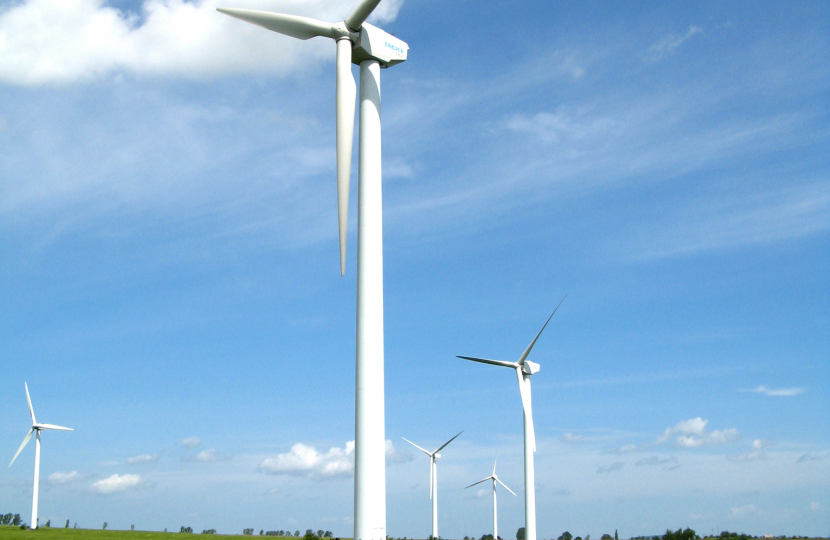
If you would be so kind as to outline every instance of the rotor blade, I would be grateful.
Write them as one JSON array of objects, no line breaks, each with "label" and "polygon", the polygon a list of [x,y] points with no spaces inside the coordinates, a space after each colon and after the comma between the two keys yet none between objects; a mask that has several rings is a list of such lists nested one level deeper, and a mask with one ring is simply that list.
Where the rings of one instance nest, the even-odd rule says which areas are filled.
[{"label": "rotor blade", "polygon": [[473,361],[483,363],[506,367],[516,368],[519,365],[515,362],[511,362],[498,360],[493,360],[480,358],[460,356],[456,356],[459,358]]},{"label": "rotor blade", "polygon": [[25,382],[24,381],[24,385],[26,392],[27,401],[33,425],[35,422],[36,424],[35,416],[28,389],[27,383]]},{"label": "rotor blade", "polygon": [[410,444],[414,446],[429,456],[433,455],[432,454],[426,450],[405,438],[401,437],[404,440]]},{"label": "rotor blade", "polygon": [[518,361],[519,364],[523,364],[536,342],[548,323],[561,305],[567,295],[560,301],[560,302],[539,332],[524,352]]},{"label": "rotor blade", "polygon": [[495,478],[496,470],[496,464],[497,460],[494,460],[494,466],[493,473],[492,473]]},{"label": "rotor blade", "polygon": [[434,487],[434,479],[435,461],[434,456],[430,455],[430,499],[434,498],[433,497]]},{"label": "rotor blade", "polygon": [[380,2],[380,0],[361,0],[360,4],[355,9],[344,21],[348,28],[354,31],[358,31],[364,22],[377,6]]},{"label": "rotor blade", "polygon": [[74,431],[74,429],[72,428],[64,427],[55,425],[47,424],[37,424],[37,427],[41,429],[61,430]]},{"label": "rotor blade", "polygon": [[32,434],[35,430],[34,426],[33,428],[31,428],[27,435],[24,439],[21,445],[14,456],[9,465],[9,467],[11,466],[26,445],[30,439]]},{"label": "rotor blade", "polygon": [[480,481],[470,485],[465,488],[466,489],[482,483],[484,482],[492,479],[492,477],[488,477]]},{"label": "rotor blade", "polygon": [[500,480],[498,478],[494,479],[512,494],[515,496],[517,496],[515,493]]},{"label": "rotor blade", "polygon": [[219,12],[233,17],[297,39],[306,40],[317,36],[335,38],[339,35],[332,24],[307,17],[254,10],[230,8],[216,8]]},{"label": "rotor blade", "polygon": [[516,370],[524,414],[527,419],[527,424],[529,427],[529,438],[532,443],[534,452],[536,451],[535,430],[532,417],[531,399],[527,391],[521,370],[522,369],[517,367]]},{"label": "rotor blade", "polygon": [[461,434],[463,433],[463,429],[462,431],[445,443],[434,452],[432,453],[434,454],[439,452],[449,444],[456,438]]},{"label": "rotor blade", "polygon": [[356,85],[351,71],[352,43],[348,38],[337,39],[336,74],[336,148],[338,216],[341,276],[345,275],[347,230],[351,163],[353,140],[356,96]]}]

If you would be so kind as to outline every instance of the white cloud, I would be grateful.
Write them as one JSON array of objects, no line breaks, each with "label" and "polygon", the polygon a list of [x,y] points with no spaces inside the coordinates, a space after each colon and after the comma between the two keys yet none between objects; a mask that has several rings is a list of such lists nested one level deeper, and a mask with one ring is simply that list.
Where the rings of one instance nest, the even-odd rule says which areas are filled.
[{"label": "white cloud", "polygon": [[760,393],[761,394],[774,397],[790,397],[800,395],[805,392],[805,388],[794,387],[774,389],[761,385],[760,385],[755,388],[750,390],[740,390],[746,392]]},{"label": "white cloud", "polygon": [[812,501],[810,505],[810,510],[817,510],[821,508],[821,506],[819,502],[817,501]]},{"label": "white cloud", "polygon": [[673,34],[668,34],[650,47],[647,54],[647,60],[654,62],[658,61],[674,53],[684,42],[698,34],[703,34],[703,30],[699,27],[691,24],[688,30],[684,35],[676,36]]},{"label": "white cloud", "polygon": [[201,440],[195,436],[191,436],[180,441],[180,445],[186,448],[195,448],[201,444]]},{"label": "white cloud", "polygon": [[756,513],[756,507],[753,505],[747,505],[739,507],[732,507],[731,512],[732,516],[747,516]]},{"label": "white cloud", "polygon": [[145,482],[141,476],[134,474],[126,474],[122,475],[115,474],[105,479],[94,482],[90,488],[93,492],[104,494],[110,494],[124,491],[142,486]]},{"label": "white cloud", "polygon": [[231,457],[219,453],[216,449],[211,448],[202,451],[194,455],[186,456],[181,459],[184,461],[193,461],[207,463],[227,460]]},{"label": "white cloud", "polygon": [[48,482],[52,484],[64,484],[74,482],[82,479],[78,472],[74,470],[70,472],[57,472],[53,473],[48,476]]},{"label": "white cloud", "polygon": [[565,433],[563,436],[563,441],[567,443],[577,443],[582,441],[583,439],[583,435],[575,435],[569,432],[570,433]]},{"label": "white cloud", "polygon": [[326,477],[349,476],[353,474],[354,464],[354,441],[348,441],[344,448],[334,447],[330,448],[327,453],[322,454],[313,447],[298,443],[294,445],[288,453],[278,455],[272,458],[266,458],[258,467],[269,474],[285,474],[313,478]]},{"label": "white cloud", "polygon": [[770,442],[759,439],[755,439],[752,444],[749,452],[737,455],[731,455],[726,457],[731,461],[752,461],[766,459],[766,455],[763,451],[763,447],[769,446]]},{"label": "white cloud", "polygon": [[618,126],[614,120],[591,114],[586,110],[573,110],[560,105],[554,113],[540,112],[532,116],[518,114],[509,119],[506,124],[507,129],[514,132],[531,134],[539,138],[544,144],[555,144],[569,142],[575,142],[596,137],[616,130]]},{"label": "white cloud", "polygon": [[[333,447],[324,454],[320,452],[314,447],[298,443],[294,445],[288,453],[280,454],[275,457],[267,458],[259,465],[259,469],[269,474],[283,474],[313,478],[329,478],[352,475],[354,467],[354,441],[349,441],[343,448]],[[394,464],[409,462],[414,459],[411,455],[397,452],[391,440],[386,440],[385,445],[386,462]]]},{"label": "white cloud", "polygon": [[[125,12],[109,5],[105,0],[23,0],[0,12],[0,82],[22,85],[37,85],[90,80],[115,72],[125,72],[141,76],[168,75],[191,78],[213,77],[229,73],[252,72],[285,73],[314,59],[334,59],[334,44],[316,40],[311,46],[215,12],[219,0],[144,0],[137,13]],[[301,3],[285,1],[241,0],[235,6],[293,13],[333,21],[341,21],[354,8],[352,0],[312,0]],[[395,18],[404,0],[390,0],[382,3],[369,20],[382,24]],[[295,51],[303,48],[303,63],[298,62]]]},{"label": "white cloud", "polygon": [[695,448],[706,445],[721,445],[729,443],[741,438],[736,428],[732,428],[723,430],[707,431],[706,427],[709,421],[699,417],[679,422],[673,427],[666,428],[663,434],[654,443],[658,445],[664,443],[676,435],[675,446],[682,448]]},{"label": "white cloud", "polygon": [[126,461],[129,464],[139,464],[155,462],[159,459],[159,454],[144,454],[132,457],[128,457]]},{"label": "white cloud", "polygon": [[607,473],[620,470],[624,467],[624,462],[616,462],[610,465],[599,467],[596,472],[599,474],[603,473]]}]

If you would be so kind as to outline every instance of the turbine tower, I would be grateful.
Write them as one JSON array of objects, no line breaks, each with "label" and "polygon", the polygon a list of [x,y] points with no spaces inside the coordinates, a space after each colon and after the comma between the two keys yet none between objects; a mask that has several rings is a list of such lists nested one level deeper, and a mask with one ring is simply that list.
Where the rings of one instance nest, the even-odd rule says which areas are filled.
[{"label": "turbine tower", "polygon": [[530,377],[538,372],[540,368],[539,364],[527,360],[528,355],[548,323],[564,301],[564,297],[545,323],[539,332],[524,352],[516,362],[460,356],[458,358],[510,368],[515,370],[518,381],[524,416],[524,459],[525,493],[525,522],[526,540],[536,540],[535,484],[534,459],[533,455],[536,450],[535,434],[532,416]]},{"label": "turbine tower", "polygon": [[9,467],[12,465],[18,456],[29,441],[33,432],[36,432],[36,441],[33,494],[31,529],[37,529],[38,496],[41,436],[40,432],[43,430],[62,430],[73,431],[73,429],[55,425],[38,423],[35,418],[27,384],[24,382],[29,410],[32,422],[32,426],[10,463]]},{"label": "turbine tower", "polygon": [[496,483],[500,484],[512,494],[516,497],[516,494],[500,480],[496,474],[496,464],[494,461],[494,467],[492,475],[480,481],[470,485],[466,489],[482,483],[488,480],[493,480],[493,540],[499,540],[498,533],[497,508],[497,502]]},{"label": "turbine tower", "polygon": [[380,70],[405,61],[409,50],[406,43],[365,21],[381,0],[361,0],[353,12],[341,22],[331,23],[300,16],[250,10],[218,8],[222,13],[288,36],[304,40],[316,37],[328,37],[336,42],[336,131],[337,193],[341,275],[345,275],[346,233],[356,88],[350,65],[355,62],[360,68],[358,179],[358,222],[355,450],[354,540],[386,540],[386,534],[383,299]]},{"label": "turbine tower", "polygon": [[407,439],[402,437],[402,439],[414,446],[426,454],[430,459],[430,497],[432,500],[432,537],[437,540],[438,536],[437,507],[437,464],[436,460],[442,456],[438,453],[448,445],[464,431],[462,431],[431,453]]}]

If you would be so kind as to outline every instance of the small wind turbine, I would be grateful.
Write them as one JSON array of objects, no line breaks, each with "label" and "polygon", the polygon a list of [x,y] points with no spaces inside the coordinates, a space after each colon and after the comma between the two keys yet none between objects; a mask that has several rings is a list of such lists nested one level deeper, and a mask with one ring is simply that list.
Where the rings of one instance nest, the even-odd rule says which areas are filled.
[{"label": "small wind turbine", "polygon": [[341,276],[345,273],[346,234],[356,89],[350,65],[354,63],[360,65],[360,93],[358,169],[358,232],[355,433],[354,540],[386,540],[386,522],[383,303],[383,277],[382,220],[380,70],[406,61],[409,47],[406,43],[365,21],[381,0],[361,0],[353,12],[341,22],[331,23],[300,16],[251,10],[218,8],[220,12],[279,33],[302,40],[318,37],[332,38],[336,43],[336,148],[338,212]]},{"label": "small wind turbine", "polygon": [[402,439],[411,444],[426,454],[430,459],[430,497],[432,500],[432,537],[437,540],[438,536],[437,507],[437,465],[436,460],[442,456],[438,453],[449,444],[463,432],[462,431],[441,446],[433,452],[429,452],[423,448],[403,437]]},{"label": "small wind turbine", "polygon": [[482,483],[488,480],[492,480],[493,482],[493,539],[498,540],[497,502],[496,483],[500,484],[512,494],[516,497],[516,494],[500,480],[496,474],[496,464],[494,461],[494,467],[492,475],[466,487],[469,488]]},{"label": "small wind turbine", "polygon": [[9,467],[12,465],[18,456],[29,441],[33,432],[37,432],[36,437],[35,463],[34,474],[33,500],[32,507],[31,529],[37,529],[38,492],[39,480],[40,451],[41,437],[40,432],[43,430],[62,430],[73,431],[73,429],[56,425],[37,423],[28,390],[27,384],[24,382],[29,410],[32,422],[32,426],[10,463]]},{"label": "small wind turbine", "polygon": [[533,454],[536,450],[535,434],[532,416],[530,377],[540,370],[539,364],[526,360],[533,347],[548,323],[564,301],[564,297],[517,362],[504,361],[462,356],[457,356],[460,358],[514,369],[518,380],[524,415],[524,453],[525,495],[525,522],[526,540],[536,540],[535,485],[534,460]]}]

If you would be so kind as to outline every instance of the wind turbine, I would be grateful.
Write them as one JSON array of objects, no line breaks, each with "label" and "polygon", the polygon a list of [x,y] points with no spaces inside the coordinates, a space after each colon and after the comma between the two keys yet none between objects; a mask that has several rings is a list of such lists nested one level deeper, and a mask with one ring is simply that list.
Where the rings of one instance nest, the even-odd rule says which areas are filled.
[{"label": "wind turbine", "polygon": [[356,89],[350,63],[360,66],[360,92],[358,170],[358,221],[355,454],[354,540],[386,540],[386,524],[384,392],[383,289],[380,83],[380,69],[406,61],[409,46],[404,42],[365,21],[381,0],[361,0],[353,12],[341,22],[331,23],[300,16],[251,10],[218,8],[222,13],[285,35],[304,40],[316,37],[328,37],[336,42],[336,149],[338,214],[341,276],[345,273],[346,232]]},{"label": "wind turbine", "polygon": [[539,364],[526,360],[530,352],[541,334],[563,301],[564,297],[533,340],[516,362],[460,356],[458,358],[505,367],[514,368],[518,381],[524,416],[524,458],[525,492],[525,522],[526,540],[536,540],[535,485],[534,460],[533,454],[536,450],[535,434],[532,416],[530,377],[538,372],[540,368]]},{"label": "wind turbine", "polygon": [[403,437],[402,439],[411,444],[426,454],[430,459],[430,497],[432,500],[432,537],[437,540],[438,538],[437,513],[437,465],[436,460],[442,456],[438,453],[449,444],[463,432],[462,431],[441,446],[433,452],[429,452],[423,448]]},{"label": "wind turbine", "polygon": [[29,441],[33,432],[36,432],[36,442],[35,459],[34,478],[31,529],[37,529],[38,492],[39,480],[40,453],[41,437],[40,432],[43,430],[63,430],[72,431],[74,429],[55,425],[38,423],[35,418],[27,384],[24,382],[29,410],[32,422],[32,426],[10,463],[9,467],[12,465],[18,456]]},{"label": "wind turbine", "polygon": [[497,504],[496,483],[500,484],[512,494],[516,497],[516,494],[500,480],[496,474],[496,464],[494,461],[494,467],[492,475],[480,481],[470,485],[466,489],[482,483],[488,480],[492,480],[493,482],[493,539],[498,540]]}]

